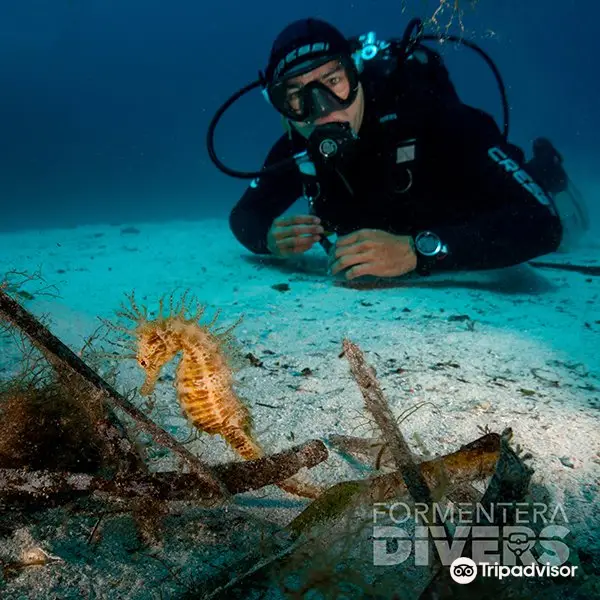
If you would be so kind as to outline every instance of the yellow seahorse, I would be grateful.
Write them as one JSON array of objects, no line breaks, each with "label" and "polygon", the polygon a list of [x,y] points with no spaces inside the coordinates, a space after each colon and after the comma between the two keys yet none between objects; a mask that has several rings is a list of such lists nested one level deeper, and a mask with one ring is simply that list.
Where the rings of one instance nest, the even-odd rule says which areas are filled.
[{"label": "yellow seahorse", "polygon": [[[210,434],[220,434],[233,449],[244,459],[260,458],[264,453],[252,436],[252,423],[249,411],[236,394],[233,388],[232,368],[229,363],[227,349],[233,341],[232,332],[242,319],[223,331],[216,330],[214,326],[219,316],[219,310],[209,324],[199,324],[205,310],[205,306],[195,301],[188,304],[195,304],[194,316],[188,317],[191,312],[186,304],[186,293],[182,296],[179,306],[173,306],[173,295],[169,301],[169,309],[166,315],[164,297],[159,301],[159,315],[150,321],[146,307],[139,308],[133,293],[128,296],[130,307],[124,306],[117,314],[135,322],[135,328],[127,331],[134,336],[136,344],[136,357],[139,365],[145,370],[146,378],[139,392],[144,396],[153,392],[162,368],[181,351],[182,357],[177,368],[175,385],[179,402],[183,413],[197,429]],[[318,497],[322,490],[296,476],[279,483],[279,487],[296,495],[312,498]]]}]

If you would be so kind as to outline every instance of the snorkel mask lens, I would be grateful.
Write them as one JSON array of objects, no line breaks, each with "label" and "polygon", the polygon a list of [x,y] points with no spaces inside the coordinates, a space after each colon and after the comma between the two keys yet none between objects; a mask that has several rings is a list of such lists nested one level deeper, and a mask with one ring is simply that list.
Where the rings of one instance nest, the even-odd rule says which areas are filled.
[{"label": "snorkel mask lens", "polygon": [[[329,57],[315,64],[302,65],[285,74],[284,77],[270,84],[267,88],[268,95],[273,106],[285,117],[291,120],[301,122],[310,122],[336,111],[342,110],[350,106],[356,98],[359,84],[358,71],[351,57],[340,56],[338,57]],[[305,84],[302,80],[302,75],[305,75],[315,70],[314,76]]]}]

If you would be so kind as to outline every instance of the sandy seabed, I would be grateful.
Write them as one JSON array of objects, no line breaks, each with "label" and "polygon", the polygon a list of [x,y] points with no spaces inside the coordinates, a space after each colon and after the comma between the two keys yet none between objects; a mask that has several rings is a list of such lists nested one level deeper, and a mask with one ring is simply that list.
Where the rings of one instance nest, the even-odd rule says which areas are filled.
[{"label": "sandy seabed", "polygon": [[[516,443],[532,454],[532,487],[544,501],[561,506],[568,520],[571,552],[588,575],[600,571],[600,514],[598,496],[600,481],[600,276],[524,265],[500,271],[349,283],[327,275],[325,255],[319,246],[300,258],[284,261],[249,255],[230,235],[226,220],[154,224],[138,224],[13,233],[0,236],[3,270],[41,270],[46,282],[58,287],[60,298],[35,297],[24,304],[32,313],[49,315],[52,331],[76,350],[98,326],[98,317],[112,319],[126,293],[135,290],[137,299],[154,311],[160,296],[187,289],[206,305],[208,318],[219,308],[219,323],[229,324],[245,315],[235,334],[242,350],[258,359],[236,373],[236,387],[251,411],[257,439],[267,452],[275,452],[304,441],[333,434],[371,435],[360,392],[341,353],[344,337],[359,345],[374,368],[395,415],[418,403],[429,402],[401,423],[401,429],[417,455],[449,453],[480,436],[482,427],[499,432],[510,426]],[[170,518],[162,547],[154,552],[140,547],[132,523],[124,516],[105,520],[99,541],[91,545],[86,542],[97,518],[72,516],[57,508],[0,539],[1,560],[15,560],[28,547],[38,546],[62,560],[47,566],[27,568],[0,586],[1,598],[180,598],[186,588],[181,582],[200,573],[209,553],[224,558],[252,546],[256,527],[235,526],[237,514],[273,530],[293,519],[307,503],[270,487],[239,496],[228,514],[233,523],[227,548],[211,516],[200,509]],[[171,383],[160,384],[155,399],[162,407],[160,424],[181,440],[191,431],[180,411]],[[326,485],[365,475],[332,451],[329,460],[309,471],[312,479]],[[202,436],[187,447],[212,464],[237,459],[219,437]],[[589,242],[578,251],[539,259],[599,266],[600,244]],[[121,368],[122,389],[139,386],[144,376],[133,360]]]}]

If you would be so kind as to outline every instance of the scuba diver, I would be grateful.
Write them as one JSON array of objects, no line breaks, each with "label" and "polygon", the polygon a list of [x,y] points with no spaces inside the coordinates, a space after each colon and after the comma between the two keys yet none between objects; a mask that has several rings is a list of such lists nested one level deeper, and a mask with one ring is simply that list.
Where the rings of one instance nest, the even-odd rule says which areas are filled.
[{"label": "scuba diver", "polygon": [[[302,254],[319,242],[328,253],[330,274],[343,273],[348,280],[359,276],[396,277],[413,272],[424,275],[440,271],[495,269],[515,265],[558,250],[566,236],[566,212],[579,231],[587,230],[587,215],[563,167],[563,159],[547,138],[538,138],[533,145],[533,158],[526,163],[523,150],[508,142],[508,105],[502,80],[493,62],[476,44],[448,35],[424,35],[421,20],[413,19],[400,40],[378,41],[373,33],[348,39],[332,25],[312,17],[291,23],[275,38],[264,74],[230,98],[215,115],[208,132],[208,152],[218,168],[232,176],[253,180],[230,213],[229,224],[236,239],[252,253],[284,257]],[[270,150],[261,170],[253,172],[236,171],[225,166],[214,152],[214,130],[224,111],[242,95],[259,86],[268,102],[282,116],[285,132]],[[493,70],[501,91],[504,111],[503,132],[490,115],[461,101],[439,54],[422,43],[428,41],[459,41],[477,51]],[[306,214],[282,216],[301,196],[309,202]]]}]

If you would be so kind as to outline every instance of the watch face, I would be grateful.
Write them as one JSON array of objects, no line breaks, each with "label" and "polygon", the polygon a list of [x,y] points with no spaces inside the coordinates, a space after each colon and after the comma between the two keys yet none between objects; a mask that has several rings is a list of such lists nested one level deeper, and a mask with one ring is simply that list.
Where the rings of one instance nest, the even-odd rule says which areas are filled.
[{"label": "watch face", "polygon": [[416,246],[418,251],[425,256],[433,256],[439,253],[441,249],[441,241],[436,235],[432,233],[427,232],[418,235],[415,241]]}]

